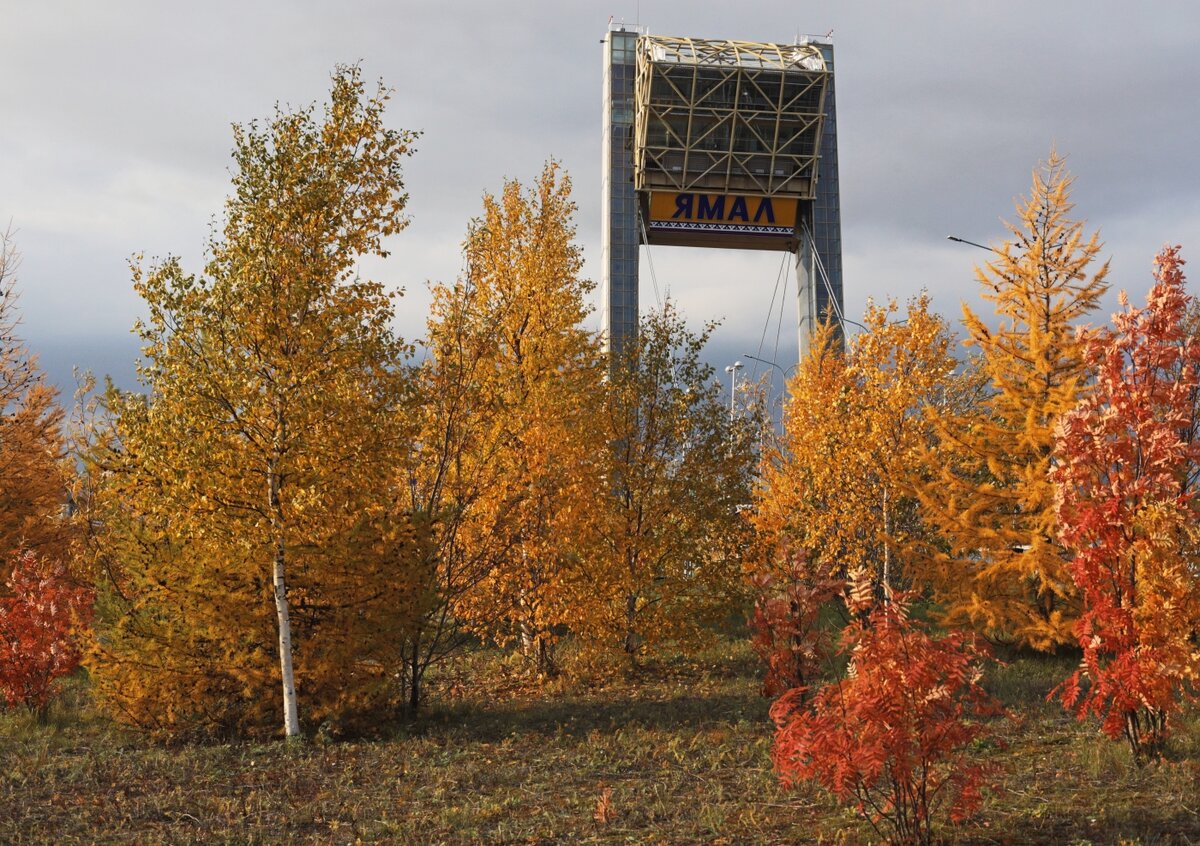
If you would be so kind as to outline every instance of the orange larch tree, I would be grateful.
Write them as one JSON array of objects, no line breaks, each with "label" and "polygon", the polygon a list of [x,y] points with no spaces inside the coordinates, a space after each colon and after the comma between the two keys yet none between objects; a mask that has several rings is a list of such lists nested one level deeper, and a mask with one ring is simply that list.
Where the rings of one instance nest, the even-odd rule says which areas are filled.
[{"label": "orange larch tree", "polygon": [[1107,263],[1090,276],[1087,271],[1102,247],[1095,235],[1085,239],[1082,222],[1071,219],[1070,178],[1060,157],[1054,155],[1034,175],[1030,198],[1018,207],[1020,223],[1009,227],[1013,236],[977,274],[985,299],[993,303],[1000,323],[994,329],[964,304],[967,344],[978,348],[978,364],[991,386],[988,396],[968,409],[931,408],[938,436],[921,463],[935,471],[917,488],[923,515],[938,535],[938,542],[923,545],[918,554],[921,579],[932,586],[949,625],[969,624],[988,637],[1046,650],[1071,641],[1080,601],[1067,568],[1070,556],[1059,541],[1053,490],[1049,477],[1056,425],[1086,391],[1089,374],[1075,326],[1093,312],[1106,289]]}]

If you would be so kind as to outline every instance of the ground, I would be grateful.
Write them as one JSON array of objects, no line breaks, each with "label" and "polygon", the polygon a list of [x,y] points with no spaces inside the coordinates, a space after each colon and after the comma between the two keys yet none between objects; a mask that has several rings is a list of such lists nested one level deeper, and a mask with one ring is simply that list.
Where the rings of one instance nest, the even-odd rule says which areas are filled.
[{"label": "ground", "polygon": [[[439,679],[438,699],[416,725],[391,728],[376,739],[166,747],[118,730],[90,712],[82,682],[42,723],[20,712],[0,717],[0,843],[265,843],[560,844],[863,844],[881,842],[870,827],[816,789],[784,792],[771,772],[769,702],[758,695],[758,668],[744,643],[731,640],[695,659],[665,662],[606,686],[561,681],[538,688],[520,680],[513,663],[482,653],[462,660]],[[1093,722],[1080,723],[1043,697],[1071,669],[1072,659],[1021,657],[990,673],[989,686],[1019,716],[995,723],[1003,745],[979,744],[977,754],[1001,766],[1000,789],[968,825],[944,831],[948,844],[1200,844],[1200,720],[1191,715],[1181,722],[1166,763],[1134,768],[1123,745],[1102,738]]]}]

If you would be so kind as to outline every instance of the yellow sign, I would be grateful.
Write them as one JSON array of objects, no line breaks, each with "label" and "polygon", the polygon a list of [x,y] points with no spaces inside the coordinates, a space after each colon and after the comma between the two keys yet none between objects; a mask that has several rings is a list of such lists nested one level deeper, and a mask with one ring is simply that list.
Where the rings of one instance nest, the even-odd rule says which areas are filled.
[{"label": "yellow sign", "polygon": [[711,194],[684,192],[679,193],[653,192],[650,197],[649,210],[649,227],[660,230],[686,232],[704,232],[738,234],[760,234],[770,236],[791,236],[795,231],[798,201],[792,197],[779,197]]}]

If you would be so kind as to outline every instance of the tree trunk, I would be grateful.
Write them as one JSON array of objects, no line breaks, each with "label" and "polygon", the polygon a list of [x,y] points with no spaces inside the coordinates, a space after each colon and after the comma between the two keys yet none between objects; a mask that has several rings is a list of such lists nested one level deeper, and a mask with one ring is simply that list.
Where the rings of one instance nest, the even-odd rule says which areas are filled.
[{"label": "tree trunk", "polygon": [[557,667],[555,662],[553,646],[547,634],[543,633],[536,636],[537,650],[537,674],[544,678],[550,678],[557,675]]},{"label": "tree trunk", "polygon": [[891,594],[890,587],[890,566],[891,562],[890,550],[891,536],[890,515],[888,495],[888,488],[884,485],[882,507],[884,541],[882,575],[883,596],[885,601],[890,601]]},{"label": "tree trunk", "polygon": [[283,537],[283,524],[280,497],[280,479],[273,461],[268,468],[268,493],[274,549],[273,554],[273,586],[279,633],[279,646],[283,697],[285,734],[288,739],[300,738],[297,700],[293,667],[290,622],[285,580],[286,547]]},{"label": "tree trunk", "polygon": [[411,649],[409,664],[410,677],[409,682],[409,711],[410,717],[415,718],[418,712],[420,697],[420,684],[421,674],[420,669],[419,638],[414,637]]},{"label": "tree trunk", "polygon": [[520,622],[520,647],[522,656],[527,659],[532,660],[534,655],[535,643],[535,637],[532,625],[527,619],[522,618]]},{"label": "tree trunk", "polygon": [[637,605],[637,594],[629,594],[626,599],[626,631],[624,641],[624,651],[629,657],[635,668],[637,664],[638,638],[635,628]]}]

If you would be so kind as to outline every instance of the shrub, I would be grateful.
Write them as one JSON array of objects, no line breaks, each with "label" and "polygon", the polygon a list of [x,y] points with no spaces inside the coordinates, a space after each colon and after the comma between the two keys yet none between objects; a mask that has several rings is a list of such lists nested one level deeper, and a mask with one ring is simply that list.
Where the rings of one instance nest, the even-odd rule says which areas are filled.
[{"label": "shrub", "polygon": [[0,694],[8,708],[20,705],[42,712],[54,693],[54,681],[73,671],[79,664],[81,655],[74,634],[77,626],[86,624],[90,620],[93,592],[70,581],[64,565],[41,560],[31,552],[25,552],[17,557],[7,583],[9,594],[0,598]]},{"label": "shrub", "polygon": [[805,552],[787,555],[782,573],[761,573],[750,577],[757,596],[749,623],[752,647],[767,668],[762,691],[764,696],[778,696],[791,689],[800,688],[804,691],[819,671],[820,664],[832,651],[832,637],[819,626],[820,609],[838,594],[845,582],[812,572]]},{"label": "shrub", "polygon": [[774,703],[770,714],[778,727],[772,756],[784,786],[813,780],[845,802],[850,800],[875,829],[895,844],[931,844],[935,817],[945,812],[956,822],[978,809],[986,767],[968,763],[966,749],[988,731],[978,719],[1001,712],[998,705],[980,686],[985,648],[971,636],[956,632],[938,637],[909,615],[909,598],[902,594],[872,607],[870,582],[860,575],[853,583],[846,600],[855,615],[843,635],[842,653],[851,659],[845,676],[820,688],[806,703],[806,688],[794,688]]},{"label": "shrub", "polygon": [[1200,339],[1196,336],[1193,298],[1186,294],[1179,247],[1169,247],[1158,254],[1156,278],[1144,308],[1133,308],[1122,293],[1122,311],[1113,316],[1114,329],[1095,331],[1086,347],[1087,362],[1097,371],[1093,392],[1061,420],[1051,478],[1056,486],[1061,541],[1073,557],[1068,568],[1083,598],[1083,614],[1074,631],[1084,654],[1080,669],[1052,693],[1082,719],[1092,713],[1102,719],[1102,731],[1115,740],[1124,735],[1138,764],[1161,756],[1168,732],[1168,716],[1179,711],[1182,700],[1193,698],[1200,667],[1195,641],[1200,624],[1200,589],[1196,577],[1200,476]]}]

